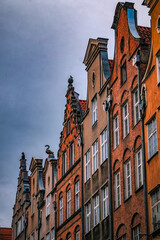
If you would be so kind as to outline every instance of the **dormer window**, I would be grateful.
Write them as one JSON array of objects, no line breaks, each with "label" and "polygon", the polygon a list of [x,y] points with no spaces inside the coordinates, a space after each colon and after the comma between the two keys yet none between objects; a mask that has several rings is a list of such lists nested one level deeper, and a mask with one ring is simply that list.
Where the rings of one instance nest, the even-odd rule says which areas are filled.
[{"label": "dormer window", "polygon": [[126,60],[121,67],[121,85],[122,85],[127,81],[127,77],[126,64]]},{"label": "dormer window", "polygon": [[160,33],[160,16],[158,16],[157,23],[157,32]]},{"label": "dormer window", "polygon": [[96,86],[95,85],[95,72],[93,72],[92,75],[92,87]]}]

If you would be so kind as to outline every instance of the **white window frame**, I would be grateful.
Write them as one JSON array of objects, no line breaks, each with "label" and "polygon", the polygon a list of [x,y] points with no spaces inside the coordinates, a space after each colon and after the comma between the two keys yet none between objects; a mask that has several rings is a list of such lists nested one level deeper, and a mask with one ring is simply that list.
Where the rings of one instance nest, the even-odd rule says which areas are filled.
[{"label": "white window frame", "polygon": [[86,207],[86,233],[88,233],[91,229],[91,203],[89,202],[87,203],[85,209]]},{"label": "white window frame", "polygon": [[[154,116],[149,122],[147,125],[148,139],[148,156],[149,160],[158,150],[158,146],[157,133],[157,125],[156,116]],[[155,144],[156,141],[156,145]],[[155,139],[156,137],[156,140]]]},{"label": "white window frame", "polygon": [[101,134],[101,163],[102,163],[106,160],[108,156],[108,152],[107,139],[107,128],[105,128]]},{"label": "white window frame", "polygon": [[129,133],[129,113],[128,100],[123,106],[123,138],[125,138]]},{"label": "white window frame", "polygon": [[114,134],[114,149],[116,149],[118,147],[119,143],[119,123],[118,114],[116,114],[113,120],[113,124]]},{"label": "white window frame", "polygon": [[49,231],[46,235],[46,240],[50,240],[50,234]]},{"label": "white window frame", "polygon": [[97,99],[97,94],[92,100],[91,104],[92,106],[91,105],[92,109],[92,127],[94,124],[98,119],[98,114]]},{"label": "white window frame", "polygon": [[51,195],[49,194],[46,199],[46,217],[50,215],[50,205]]},{"label": "white window frame", "polygon": [[70,156],[70,167],[74,165],[74,142],[72,142],[70,146],[69,152]]},{"label": "white window frame", "polygon": [[130,159],[128,160],[124,163],[124,171],[125,187],[125,199],[127,199],[132,195],[132,191],[131,176],[131,163]]},{"label": "white window frame", "polygon": [[67,217],[68,219],[71,215],[71,190],[70,188],[67,192]]},{"label": "white window frame", "polygon": [[79,187],[79,182],[78,180],[75,184],[75,210],[76,212],[79,208],[79,198],[80,194]]},{"label": "white window frame", "polygon": [[80,231],[77,231],[75,235],[75,240],[80,240]]},{"label": "white window frame", "polygon": [[59,224],[60,226],[63,222],[63,198],[62,196],[59,200]]},{"label": "white window frame", "polygon": [[65,174],[67,171],[67,153],[68,152],[64,151],[62,157],[62,175],[66,175]]},{"label": "white window frame", "polygon": [[92,148],[92,162],[93,164],[92,169],[92,173],[94,173],[98,168],[98,139],[93,143]]},{"label": "white window frame", "polygon": [[114,176],[115,180],[115,209],[117,209],[121,204],[121,192],[120,177],[120,171],[118,170],[115,174]]},{"label": "white window frame", "polygon": [[143,165],[142,160],[142,149],[141,149],[137,151],[135,155],[136,159],[136,189],[140,188],[143,184],[143,167],[142,163]]},{"label": "white window frame", "polygon": [[133,98],[134,110],[134,125],[135,125],[139,122],[140,118],[139,103],[139,93],[138,88],[136,88],[133,94]]},{"label": "white window frame", "polygon": [[154,231],[160,228],[160,212],[158,211],[160,208],[160,187],[158,187],[151,195],[151,203],[152,219],[152,227],[153,231]]},{"label": "white window frame", "polygon": [[136,226],[132,229],[133,239],[134,240],[140,240],[140,235],[141,231],[140,224]]},{"label": "white window frame", "polygon": [[89,179],[91,175],[90,170],[90,149],[86,152],[85,157],[85,181],[87,181]]},{"label": "white window frame", "polygon": [[157,70],[157,84],[159,84],[160,82],[160,53],[159,53],[156,58]]},{"label": "white window frame", "polygon": [[51,230],[51,240],[55,240],[55,229],[54,226]]},{"label": "white window frame", "polygon": [[99,218],[100,220],[99,215],[99,196],[97,193],[93,198],[93,209],[94,207],[93,211],[94,221],[94,226],[96,226],[99,222]]},{"label": "white window frame", "polygon": [[102,188],[102,215],[103,219],[107,217],[109,214],[109,205],[108,190],[108,185],[106,185],[106,186]]}]

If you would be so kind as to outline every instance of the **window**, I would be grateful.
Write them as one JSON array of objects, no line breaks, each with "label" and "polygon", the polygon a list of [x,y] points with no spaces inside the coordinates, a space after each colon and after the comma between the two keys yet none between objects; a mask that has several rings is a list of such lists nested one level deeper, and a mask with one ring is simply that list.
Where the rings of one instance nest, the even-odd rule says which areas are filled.
[{"label": "window", "polygon": [[107,153],[108,155],[107,148],[107,129],[106,129],[102,132],[101,137],[101,162],[103,163],[107,158]]},{"label": "window", "polygon": [[60,226],[63,222],[63,198],[62,196],[59,200],[59,224]]},{"label": "window", "polygon": [[46,201],[47,199],[46,204],[46,217],[50,215],[50,194],[48,195]]},{"label": "window", "polygon": [[90,151],[89,149],[85,155],[85,181],[87,181],[90,177]]},{"label": "window", "polygon": [[127,77],[126,66],[126,60],[123,65],[121,67],[121,85],[122,85],[127,81]]},{"label": "window", "polygon": [[136,154],[136,187],[137,189],[141,187],[143,184],[143,176],[142,161],[142,149],[140,149]]},{"label": "window", "polygon": [[157,58],[157,82],[160,83],[160,55],[158,55]]},{"label": "window", "polygon": [[51,240],[55,240],[55,228],[52,228],[51,233]]},{"label": "window", "polygon": [[129,116],[128,105],[128,101],[123,107],[123,133],[124,139],[129,133]]},{"label": "window", "polygon": [[103,219],[107,217],[109,214],[109,206],[108,191],[108,186],[105,186],[102,190],[102,213]]},{"label": "window", "polygon": [[133,240],[140,240],[140,225],[139,225],[135,227],[133,229]]},{"label": "window", "polygon": [[71,134],[70,133],[70,120],[68,118],[67,125],[67,135]]},{"label": "window", "polygon": [[75,184],[75,210],[76,212],[79,208],[79,182],[78,180]]},{"label": "window", "polygon": [[67,192],[67,217],[68,219],[71,215],[71,190],[70,188]]},{"label": "window", "polygon": [[128,161],[124,164],[124,173],[125,177],[124,175],[125,181],[125,199],[129,198],[131,195],[132,190],[131,189],[131,164],[130,160]]},{"label": "window", "polygon": [[63,154],[62,159],[62,175],[64,175],[66,173],[67,169],[67,159],[66,150]]},{"label": "window", "polygon": [[134,125],[136,125],[140,119],[139,103],[139,99],[138,88],[134,91],[133,95],[133,99],[134,109]]},{"label": "window", "polygon": [[24,213],[22,216],[22,226],[21,224],[22,228],[22,232],[24,229]]},{"label": "window", "polygon": [[91,229],[91,203],[90,202],[86,204],[86,233],[90,231]]},{"label": "window", "polygon": [[96,86],[95,85],[95,72],[93,72],[92,75],[92,87]]},{"label": "window", "polygon": [[120,172],[119,170],[116,174],[115,172],[115,208],[118,208],[121,204],[121,196],[120,181]]},{"label": "window", "polygon": [[157,141],[157,130],[156,117],[154,116],[148,125],[148,153],[150,159],[158,150]]},{"label": "window", "polygon": [[32,214],[34,214],[35,208],[35,195],[33,195],[32,200]]},{"label": "window", "polygon": [[70,146],[70,167],[73,166],[74,162],[74,144],[73,142]]},{"label": "window", "polygon": [[34,232],[33,232],[32,236],[32,240],[34,240],[35,239]]},{"label": "window", "polygon": [[93,174],[98,168],[98,140],[96,140],[93,145],[92,147],[93,155]]},{"label": "window", "polygon": [[17,237],[21,232],[21,217],[18,221],[17,230]]},{"label": "window", "polygon": [[119,127],[118,114],[114,117],[113,123],[114,133],[114,149],[118,147],[117,146],[119,145]]},{"label": "window", "polygon": [[96,122],[98,118],[97,114],[98,110],[97,105],[97,96],[95,96],[92,101],[92,125]]},{"label": "window", "polygon": [[76,232],[76,236],[75,234],[76,238],[74,239],[79,240],[80,240],[80,231]]},{"label": "window", "polygon": [[97,193],[97,195],[93,197],[94,213],[93,211],[94,217],[94,226],[96,226],[99,222],[99,196]]},{"label": "window", "polygon": [[124,235],[117,239],[120,240],[126,240],[126,234]]},{"label": "window", "polygon": [[152,217],[152,221],[153,231],[154,231],[160,228],[160,187],[158,187],[151,195],[151,203]]},{"label": "window", "polygon": [[50,240],[50,235],[49,232],[46,236],[46,240]]}]

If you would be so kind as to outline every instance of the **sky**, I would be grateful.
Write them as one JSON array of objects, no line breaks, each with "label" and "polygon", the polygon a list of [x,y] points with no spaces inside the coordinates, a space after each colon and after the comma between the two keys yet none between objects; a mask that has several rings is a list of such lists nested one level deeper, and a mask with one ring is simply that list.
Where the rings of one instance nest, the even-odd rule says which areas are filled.
[{"label": "sky", "polygon": [[[15,200],[19,170],[19,161],[22,152],[25,152],[28,169],[32,157],[42,157],[44,162],[47,156],[45,152],[45,145],[49,144],[57,156],[60,134],[64,117],[65,95],[67,88],[69,75],[73,75],[75,89],[80,95],[80,99],[86,99],[87,87],[87,76],[83,62],[89,38],[105,37],[109,39],[108,48],[109,58],[112,59],[114,52],[114,32],[111,28],[116,7],[118,0],[24,0],[1,0],[0,17],[0,125],[0,220],[0,227],[11,227],[13,208]],[[148,10],[145,6],[141,6],[142,0],[135,0],[135,7],[138,11],[138,25],[146,26],[150,26],[150,18],[148,15]]]}]

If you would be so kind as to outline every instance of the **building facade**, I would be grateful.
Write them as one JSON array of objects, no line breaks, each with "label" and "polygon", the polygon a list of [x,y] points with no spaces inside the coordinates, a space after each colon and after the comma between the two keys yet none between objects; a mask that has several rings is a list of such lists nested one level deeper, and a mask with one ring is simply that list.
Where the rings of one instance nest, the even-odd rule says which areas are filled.
[{"label": "building facade", "polygon": [[72,240],[74,239],[78,240],[82,238],[81,219],[81,158],[80,135],[80,121],[83,115],[83,112],[85,108],[85,101],[79,100],[79,96],[74,90],[73,83],[73,79],[71,76],[68,81],[68,87],[66,95],[66,103],[65,107],[64,116],[63,129],[61,133],[58,153],[57,174],[56,194],[57,198],[57,240],[64,239]]},{"label": "building facade", "polygon": [[107,91],[107,85],[111,72],[112,61],[108,61],[107,45],[108,39],[100,38],[96,39],[89,39],[89,40],[84,60],[86,67],[88,81],[87,94],[87,102],[86,111],[82,121],[83,137],[83,177],[84,181],[83,185],[84,205],[84,239],[89,240],[93,239],[96,240],[109,239],[109,202],[108,179],[108,158],[107,115],[105,111],[103,111],[103,103],[106,99]]},{"label": "building facade", "polygon": [[113,199],[112,203],[113,211],[113,233],[114,239],[131,239],[135,240],[140,238],[145,239],[145,215],[143,169],[142,156],[142,143],[140,117],[139,101],[138,78],[138,72],[136,67],[134,64],[136,51],[139,51],[141,56],[142,61],[140,65],[140,80],[143,77],[146,67],[149,55],[150,45],[150,30],[149,28],[137,26],[137,13],[134,7],[134,3],[123,2],[117,4],[113,21],[112,28],[115,32],[115,44],[113,68],[110,84],[113,99],[111,113],[111,141],[112,177],[112,193]]},{"label": "building facade", "polygon": [[26,166],[26,161],[24,153],[22,153],[22,156],[20,160],[19,174],[18,181],[16,197],[15,202],[13,209],[12,226],[12,239],[18,239],[16,240],[25,239],[26,235],[27,221],[28,223],[26,211],[30,203],[30,183]]},{"label": "building facade", "polygon": [[160,155],[159,151],[160,147],[160,1],[152,1],[146,0],[142,3],[149,8],[149,14],[151,18],[151,23],[152,37],[150,57],[148,63],[147,69],[145,75],[143,79],[142,91],[145,90],[146,106],[145,117],[144,121],[145,147],[146,160],[147,178],[148,204],[149,233],[152,239],[160,239],[160,180],[159,176],[160,170]]},{"label": "building facade", "polygon": [[10,228],[0,227],[0,240],[11,240],[12,238],[12,228]]}]

